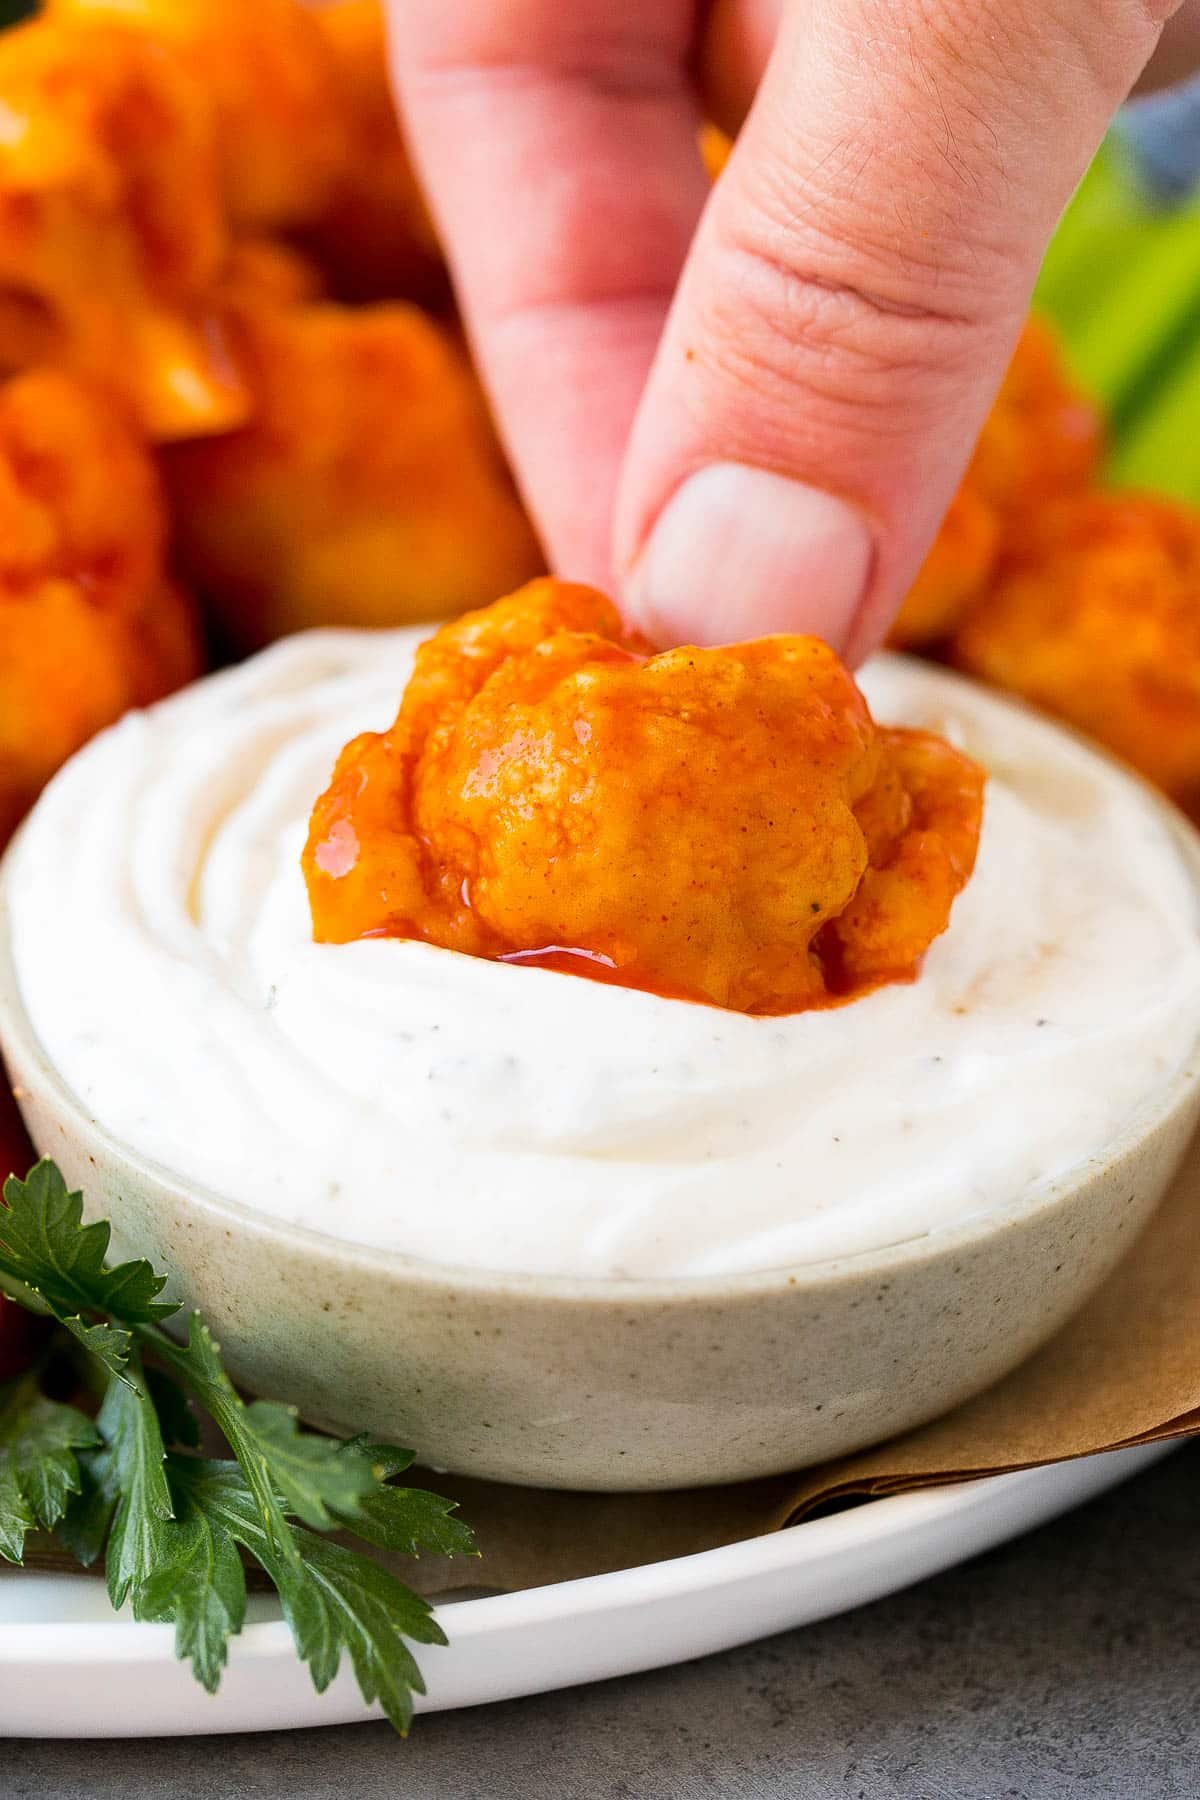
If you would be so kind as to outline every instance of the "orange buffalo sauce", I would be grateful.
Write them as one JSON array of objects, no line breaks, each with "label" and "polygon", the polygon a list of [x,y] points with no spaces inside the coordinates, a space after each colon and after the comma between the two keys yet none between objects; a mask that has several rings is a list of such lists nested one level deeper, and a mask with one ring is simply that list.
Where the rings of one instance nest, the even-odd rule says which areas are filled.
[{"label": "orange buffalo sauce", "polygon": [[756,1014],[798,1011],[912,976],[973,869],[982,812],[983,772],[944,742],[924,733],[877,728],[851,675],[820,639],[786,635],[719,649],[684,648],[657,654],[623,632],[613,603],[592,589],[544,579],[448,625],[422,646],[393,728],[351,741],[314,809],[303,862],[317,941],[342,942],[373,936],[413,938],[490,959],[546,962],[597,978]]}]

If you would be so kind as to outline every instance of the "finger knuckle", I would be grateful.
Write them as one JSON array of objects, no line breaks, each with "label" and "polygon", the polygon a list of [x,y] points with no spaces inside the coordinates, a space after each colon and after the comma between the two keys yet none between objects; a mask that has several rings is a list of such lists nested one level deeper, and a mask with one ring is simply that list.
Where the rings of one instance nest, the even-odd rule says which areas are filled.
[{"label": "finger knuckle", "polygon": [[725,378],[757,392],[772,408],[794,403],[797,394],[862,413],[900,418],[910,400],[945,390],[965,376],[978,349],[981,321],[975,312],[939,298],[935,290],[923,295],[876,282],[869,268],[825,255],[782,254],[749,238],[726,243],[710,293],[704,337],[710,364]]}]

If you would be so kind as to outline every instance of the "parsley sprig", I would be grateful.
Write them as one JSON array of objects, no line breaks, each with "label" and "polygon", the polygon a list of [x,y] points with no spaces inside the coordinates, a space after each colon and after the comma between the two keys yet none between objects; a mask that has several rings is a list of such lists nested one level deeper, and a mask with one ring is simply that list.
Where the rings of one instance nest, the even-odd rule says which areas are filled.
[{"label": "parsley sprig", "polygon": [[[365,1700],[378,1701],[397,1730],[406,1732],[423,1680],[408,1645],[446,1642],[428,1603],[372,1558],[322,1535],[340,1529],[379,1549],[408,1555],[476,1555],[474,1537],[447,1500],[426,1491],[394,1485],[413,1453],[361,1437],[342,1441],[301,1429],[294,1409],[274,1401],[243,1402],[229,1379],[208,1326],[193,1312],[182,1344],[160,1327],[180,1307],[159,1297],[167,1282],[144,1259],[107,1267],[110,1226],[82,1221],[82,1196],[69,1191],[55,1163],[43,1159],[23,1181],[9,1177],[0,1214],[0,1291],[19,1304],[56,1322],[100,1404],[94,1416],[47,1394],[42,1369],[0,1384],[0,1558],[20,1564],[29,1532],[48,1530],[86,1567],[102,1558],[113,1607],[130,1602],[135,1618],[175,1624],[176,1651],[208,1691],[215,1692],[246,1611],[246,1560],[258,1564],[276,1588],[296,1646],[319,1692],[330,1685],[346,1652]],[[232,1453],[227,1460],[201,1455],[200,1412],[212,1419]]]}]

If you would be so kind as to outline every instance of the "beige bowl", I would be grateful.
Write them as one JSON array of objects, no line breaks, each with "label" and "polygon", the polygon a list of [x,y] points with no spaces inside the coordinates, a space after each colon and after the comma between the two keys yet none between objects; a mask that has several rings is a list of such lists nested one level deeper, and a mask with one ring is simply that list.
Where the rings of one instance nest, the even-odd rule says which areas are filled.
[{"label": "beige bowl", "polygon": [[[880,1252],[728,1279],[598,1280],[492,1275],[374,1251],[266,1218],[149,1163],[93,1120],[46,1059],[27,1018],[12,971],[7,911],[0,882],[0,1038],[32,1139],[84,1193],[89,1214],[113,1219],[115,1255],[143,1255],[173,1276],[170,1292],[211,1322],[232,1374],[250,1391],[294,1401],[308,1421],[340,1431],[361,1430],[413,1446],[425,1463],[506,1482],[604,1490],[661,1488],[730,1482],[824,1461],[917,1425],[981,1391],[1042,1344],[1100,1284],[1154,1210],[1184,1153],[1200,1110],[1200,1058],[1091,1161],[984,1216]],[[1171,812],[1183,854],[1200,877],[1197,837]]]}]

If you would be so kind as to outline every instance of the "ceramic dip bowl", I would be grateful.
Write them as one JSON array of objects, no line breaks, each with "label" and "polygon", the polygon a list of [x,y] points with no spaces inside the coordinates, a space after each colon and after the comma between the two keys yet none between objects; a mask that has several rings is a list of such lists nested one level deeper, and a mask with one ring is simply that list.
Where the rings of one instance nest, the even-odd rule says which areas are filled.
[{"label": "ceramic dip bowl", "polygon": [[[33,1142],[83,1191],[88,1214],[113,1219],[113,1257],[140,1255],[173,1274],[170,1294],[205,1313],[232,1374],[249,1392],[290,1399],[312,1424],[411,1444],[425,1463],[496,1481],[598,1490],[651,1489],[730,1482],[820,1462],[913,1427],[978,1393],[1041,1345],[1103,1281],[1155,1208],[1186,1148],[1200,1109],[1198,1072],[1189,1066],[1104,1149],[1065,1178],[1019,1195],[989,1215],[886,1249],[839,1260],[720,1279],[600,1280],[486,1274],[372,1250],[262,1216],[152,1164],[97,1125],[47,1060],[31,1028],[13,976],[5,910],[0,906],[0,1037]],[[1197,849],[1181,824],[1181,845],[1195,867]]]},{"label": "ceramic dip bowl", "polygon": [[0,1044],[34,1143],[113,1225],[113,1255],[148,1257],[215,1332],[232,1375],[250,1392],[293,1402],[314,1425],[405,1443],[426,1463],[494,1480],[606,1491],[738,1482],[834,1458],[922,1423],[978,1393],[1043,1344],[1104,1280],[1159,1202],[1195,1130],[1200,1100],[1200,838],[1175,810],[1113,763],[1046,721],[933,667],[881,656],[862,675],[876,716],[941,731],[990,771],[979,867],[913,985],[891,984],[842,1008],[760,1019],[396,940],[315,945],[298,855],[310,809],[349,730],[389,720],[421,633],[303,633],[124,722],[90,743],[52,782],[0,864]]}]

